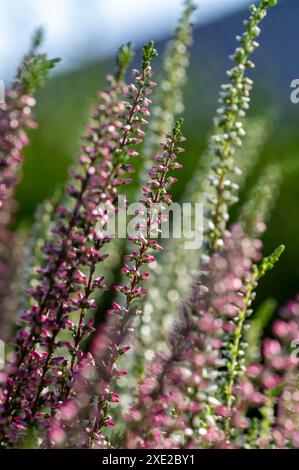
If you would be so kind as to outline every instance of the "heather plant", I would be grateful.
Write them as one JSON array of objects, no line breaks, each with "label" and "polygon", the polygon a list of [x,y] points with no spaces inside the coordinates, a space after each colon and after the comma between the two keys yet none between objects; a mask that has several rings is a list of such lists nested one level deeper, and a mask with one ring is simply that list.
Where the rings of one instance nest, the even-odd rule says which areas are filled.
[{"label": "heather plant", "polygon": [[[234,221],[229,223],[232,205],[238,202],[239,190],[253,170],[269,132],[269,117],[258,120],[246,119],[253,83],[247,74],[254,65],[249,58],[256,48],[262,20],[276,0],[263,0],[250,7],[250,18],[244,22],[245,34],[236,38],[239,44],[232,57],[235,66],[228,72],[228,83],[221,87],[218,110],[208,148],[186,189],[182,201],[202,205],[205,213],[201,222],[191,210],[189,222],[202,234],[203,243],[188,251],[185,238],[160,240],[164,223],[171,223],[166,214],[173,201],[171,188],[182,165],[180,157],[186,145],[183,135],[183,87],[186,80],[192,34],[191,17],[194,7],[192,0],[187,0],[175,34],[167,49],[150,116],[151,95],[154,88],[152,63],[157,54],[152,41],[143,47],[140,69],[128,72],[133,55],[132,44],[120,47],[115,72],[107,77],[107,88],[99,93],[63,194],[59,193],[39,207],[30,234],[14,232],[11,224],[14,208],[13,191],[21,175],[22,149],[27,144],[26,129],[33,126],[30,109],[35,105],[34,92],[43,82],[55,62],[36,52],[42,37],[39,31],[0,110],[1,210],[0,268],[1,336],[7,338],[6,366],[0,375],[0,439],[2,447],[153,448],[299,448],[298,425],[298,374],[299,310],[297,297],[276,313],[276,301],[271,299],[256,309],[255,296],[261,279],[276,265],[284,250],[283,244],[268,256],[264,256],[262,239],[280,182],[280,166],[267,166],[250,190]],[[112,219],[120,214],[119,195],[125,207],[129,204],[120,192],[133,181],[136,157],[142,162],[139,193],[135,191],[134,216],[127,225],[134,229],[123,243],[107,230]],[[13,243],[14,257],[7,250],[11,236],[20,243]],[[245,138],[245,123],[249,132]]]},{"label": "heather plant", "polygon": [[[167,141],[162,146],[163,152],[155,157],[156,162],[149,173],[149,180],[142,189],[143,199],[146,214],[138,214],[144,216],[144,226],[140,222],[140,233],[130,241],[136,246],[131,253],[125,256],[125,262],[121,270],[127,280],[123,285],[114,286],[114,289],[122,294],[121,303],[113,302],[112,307],[106,312],[111,317],[111,321],[108,320],[104,328],[99,330],[93,341],[91,349],[96,371],[89,370],[87,375],[96,376],[87,384],[88,390],[95,385],[96,404],[95,412],[89,402],[87,411],[83,405],[83,415],[88,417],[88,426],[81,428],[81,439],[84,439],[83,445],[89,447],[95,444],[102,447],[104,437],[100,431],[107,426],[113,426],[114,422],[109,413],[109,402],[119,402],[119,395],[109,387],[117,377],[128,374],[126,370],[117,367],[117,361],[119,357],[127,352],[130,347],[123,342],[128,340],[130,335],[134,330],[132,326],[132,319],[140,313],[140,308],[135,306],[136,301],[147,294],[141,283],[150,275],[143,269],[149,264],[155,262],[155,257],[150,253],[162,249],[156,240],[151,239],[152,232],[156,230],[156,219],[151,209],[152,204],[161,206],[169,203],[168,187],[175,182],[175,178],[168,176],[169,170],[182,167],[176,161],[176,154],[184,151],[179,145],[184,139],[181,134],[181,119],[175,123],[172,133],[167,135]],[[79,372],[79,387],[86,374],[86,367],[83,365],[83,370]],[[54,433],[59,432],[59,436],[64,436],[64,430],[55,423]],[[80,402],[75,404],[71,400],[69,405],[80,410]],[[93,370],[93,364],[88,363],[87,368]],[[73,434],[73,423],[71,431]],[[78,439],[78,435],[74,438]]]},{"label": "heather plant", "polygon": [[[106,257],[99,250],[109,239],[103,235],[101,228],[105,225],[109,211],[109,206],[114,204],[117,187],[128,181],[120,177],[131,169],[127,164],[129,157],[137,155],[137,151],[127,147],[142,141],[139,137],[143,132],[140,127],[146,121],[142,116],[148,114],[149,99],[145,97],[153,84],[150,79],[151,73],[150,61],[156,54],[152,43],[143,47],[143,56],[142,71],[134,71],[135,83],[125,88],[123,81],[124,72],[131,58],[130,46],[124,46],[120,51],[118,59],[118,69],[114,77],[109,77],[112,89],[101,94],[102,101],[93,113],[93,123],[89,126],[79,158],[79,169],[75,168],[72,173],[77,185],[69,184],[66,191],[74,202],[70,210],[66,204],[58,206],[55,215],[55,222],[52,231],[54,237],[42,250],[48,258],[47,264],[39,269],[40,283],[29,292],[37,304],[23,314],[21,319],[28,323],[20,329],[16,342],[16,363],[12,365],[14,377],[9,383],[5,393],[4,413],[7,419],[26,402],[31,410],[24,419],[33,422],[41,406],[50,405],[54,391],[47,397],[41,396],[44,389],[51,384],[57,388],[56,399],[59,401],[68,396],[68,373],[72,373],[79,356],[78,347],[83,335],[89,332],[91,325],[84,323],[86,309],[93,308],[94,300],[89,298],[93,291],[102,285],[102,277],[93,278],[95,265]],[[55,351],[60,346],[66,347],[72,357],[69,369],[65,371],[62,380],[56,374],[60,371],[63,358],[54,355]],[[60,344],[57,337],[62,329],[68,329],[72,333],[73,341]],[[19,395],[23,392],[23,377],[32,375],[32,390],[27,389],[26,396],[22,400]],[[79,323],[76,327],[68,317],[69,311],[80,311]],[[87,276],[78,268],[82,266],[90,271]],[[38,351],[38,346],[44,347],[44,355]],[[100,207],[102,203],[107,206],[108,210]],[[47,377],[51,372],[51,380]],[[77,298],[71,297],[75,293]]]},{"label": "heather plant", "polygon": [[[135,344],[134,352],[137,357],[133,362],[138,367],[139,371],[143,371],[144,365],[152,356],[154,347],[162,348],[166,346],[164,339],[168,330],[175,321],[179,306],[186,293],[190,290],[194,273],[198,270],[198,260],[194,253],[194,249],[185,250],[186,239],[183,235],[179,238],[169,240],[164,250],[161,254],[161,261],[155,265],[148,283],[148,294],[143,307],[144,311],[137,324],[137,331],[136,340],[142,344]],[[236,183],[241,187],[244,181],[256,164],[267,136],[267,122],[263,119],[252,119],[247,124],[247,134],[241,156],[236,155],[237,164],[243,171],[235,176]],[[266,175],[258,184],[258,192],[254,187],[248,202],[253,207],[250,213],[248,206],[242,209],[243,219],[242,224],[246,224],[245,219],[256,227],[258,225],[253,214],[254,206],[262,219],[264,214],[260,213],[261,209],[255,197],[262,191],[271,198],[263,197],[264,213],[269,209],[268,205],[275,202],[271,197],[274,191],[274,178],[269,175],[270,181],[268,181],[268,171],[265,171]],[[182,201],[197,203],[202,202],[205,179],[208,172],[208,156],[202,156],[206,165],[198,170],[187,185]],[[191,224],[194,229],[200,224],[193,211]],[[161,294],[167,288],[167,296]],[[246,226],[246,233],[251,233]],[[280,172],[277,170],[277,178]],[[273,186],[269,185],[273,180]],[[168,253],[172,253],[171,258]]]},{"label": "heather plant", "polygon": [[0,139],[0,269],[1,283],[0,292],[1,312],[0,321],[2,338],[9,328],[9,318],[11,317],[15,320],[15,310],[18,304],[12,301],[14,280],[20,267],[18,258],[22,256],[21,241],[10,229],[17,209],[17,204],[14,198],[14,189],[19,182],[22,163],[22,150],[29,142],[27,134],[29,129],[35,129],[37,125],[32,116],[32,110],[36,104],[35,93],[42,86],[50,71],[58,61],[58,59],[48,59],[46,55],[37,53],[43,39],[43,30],[38,30],[33,38],[30,50],[25,56],[11,88],[6,92],[4,103],[0,105],[1,134]]}]

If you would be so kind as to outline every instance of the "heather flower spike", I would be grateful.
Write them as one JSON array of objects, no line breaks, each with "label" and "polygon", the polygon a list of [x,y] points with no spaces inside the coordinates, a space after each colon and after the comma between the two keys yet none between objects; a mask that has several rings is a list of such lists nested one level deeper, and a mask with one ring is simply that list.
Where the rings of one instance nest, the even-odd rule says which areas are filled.
[{"label": "heather flower spike", "polygon": [[259,45],[256,40],[260,33],[259,25],[265,16],[269,7],[275,5],[275,1],[261,1],[257,6],[253,5],[250,8],[250,18],[244,22],[246,32],[241,36],[237,36],[237,40],[240,44],[231,58],[237,64],[227,73],[230,80],[229,84],[222,85],[219,99],[220,107],[217,111],[214,133],[211,139],[210,150],[211,169],[208,180],[212,188],[207,192],[206,201],[208,208],[206,216],[208,221],[207,234],[207,242],[212,252],[222,245],[221,238],[228,221],[228,208],[231,203],[235,202],[238,185],[231,182],[231,176],[235,170],[234,155],[236,148],[241,147],[245,133],[242,122],[249,107],[250,93],[253,83],[246,75],[246,71],[255,66],[249,57]]},{"label": "heather flower spike", "polygon": [[[126,155],[125,142],[141,143],[142,139],[132,138],[128,132],[128,127],[135,121],[135,130],[139,131],[138,123],[143,121],[138,115],[139,106],[144,106],[141,109],[141,115],[145,114],[149,114],[148,108],[150,104],[150,100],[145,100],[144,96],[147,90],[154,85],[150,80],[151,74],[151,61],[157,54],[152,41],[143,47],[143,60],[142,65],[143,75],[135,78],[140,88],[135,91],[135,97],[132,97],[136,111],[136,115],[133,114],[134,107],[128,115],[128,121],[121,144],[120,152],[116,152],[115,166],[128,160],[134,151],[137,155],[136,151],[127,150]],[[99,261],[96,256],[94,260],[89,266],[88,274],[84,279],[84,291],[83,296],[80,300],[81,307],[79,323],[73,334],[74,344],[74,351],[71,362],[70,371],[70,379],[71,379],[77,362],[79,362],[78,355],[81,360],[79,348],[81,342],[84,337],[93,332],[93,328],[89,327],[90,319],[85,323],[85,318],[86,314],[90,308],[95,309],[95,299],[90,299],[91,295],[103,286],[104,276],[97,277],[96,268]],[[126,72],[126,70],[132,57],[131,45],[129,44],[122,47],[119,52],[118,59],[118,69],[115,76],[121,78]],[[94,249],[98,251],[105,238],[104,236],[99,236],[99,231],[97,234],[98,239],[95,242]],[[59,398],[66,400],[70,391],[69,384],[64,390],[61,386],[63,392]],[[103,228],[105,227],[106,221],[104,221]],[[107,239],[107,242],[111,240]]]}]

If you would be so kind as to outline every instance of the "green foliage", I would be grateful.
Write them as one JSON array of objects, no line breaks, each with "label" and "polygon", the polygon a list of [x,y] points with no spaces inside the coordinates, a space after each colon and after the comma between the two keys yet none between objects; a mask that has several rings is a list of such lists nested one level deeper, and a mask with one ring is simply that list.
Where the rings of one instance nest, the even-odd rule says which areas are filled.
[{"label": "green foliage", "polygon": [[[231,338],[227,342],[227,349],[225,353],[227,360],[225,368],[222,390],[228,408],[231,409],[235,400],[233,393],[234,387],[237,381],[244,375],[245,369],[245,359],[248,347],[248,343],[244,341],[244,336],[246,328],[246,323],[253,313],[252,304],[255,298],[255,292],[258,286],[258,283],[265,274],[275,266],[285,249],[284,245],[280,245],[270,256],[264,258],[258,266],[256,265],[253,266],[253,274],[246,287],[246,294],[244,298],[244,307],[239,310],[236,320],[234,319],[236,326]],[[226,419],[225,429],[229,435],[230,429],[231,424],[230,419]]]},{"label": "green foliage", "polygon": [[116,75],[115,77],[117,81],[121,81],[123,80],[129,66],[134,56],[134,52],[133,49],[132,44],[130,41],[129,43],[122,45],[119,50],[117,58],[117,70]]},{"label": "green foliage", "polygon": [[262,337],[265,329],[268,325],[278,305],[277,301],[273,298],[269,298],[264,301],[257,309],[254,316],[251,320],[250,327],[246,333],[246,340],[248,344],[246,354],[247,362],[249,363],[258,360],[260,356],[260,346]]},{"label": "green foliage", "polygon": [[157,51],[154,47],[154,43],[155,42],[151,41],[149,43],[144,45],[142,52],[143,61],[142,64],[142,68],[143,72],[147,67],[149,67],[151,62],[154,58],[158,56],[158,52]]},{"label": "green foliage", "polygon": [[37,51],[44,39],[44,32],[42,28],[38,28],[33,36],[29,53],[25,56],[22,64],[19,70],[17,78],[22,87],[24,94],[33,94],[40,88],[43,86],[50,72],[61,59],[57,58],[49,59],[46,54],[38,54]]},{"label": "green foliage", "polygon": [[49,60],[45,54],[36,55],[30,53],[25,59],[24,64],[20,71],[19,75],[19,79],[24,90],[24,93],[31,94],[33,93],[43,85],[49,74],[50,70],[54,68],[55,66],[60,60],[59,58],[50,59]]},{"label": "green foliage", "polygon": [[277,5],[277,0],[262,0],[262,2],[261,3],[263,8],[266,8]]},{"label": "green foliage", "polygon": [[269,165],[264,170],[258,180],[249,192],[247,199],[241,210],[240,220],[245,230],[248,235],[254,236],[263,228],[259,225],[266,223],[270,216],[271,210],[276,202],[281,182],[281,171],[279,167],[275,165]]},{"label": "green foliage", "polygon": [[255,271],[254,275],[256,281],[260,280],[269,270],[273,269],[276,264],[279,260],[282,254],[285,250],[285,246],[284,245],[280,245],[270,256],[263,258],[263,259],[259,266],[255,266]]},{"label": "green foliage", "polygon": [[178,118],[175,122],[172,133],[174,140],[174,141],[178,141],[182,136],[182,132],[181,130],[184,120],[181,116],[181,118]]},{"label": "green foliage", "polygon": [[35,32],[32,39],[31,48],[31,52],[34,53],[35,53],[38,48],[40,47],[44,40],[44,29],[41,27],[39,27]]}]

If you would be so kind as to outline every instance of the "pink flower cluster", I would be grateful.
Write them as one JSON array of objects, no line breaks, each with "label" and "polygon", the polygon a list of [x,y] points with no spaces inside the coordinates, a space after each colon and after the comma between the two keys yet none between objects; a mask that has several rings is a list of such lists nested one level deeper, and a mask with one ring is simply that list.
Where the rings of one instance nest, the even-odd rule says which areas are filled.
[{"label": "pink flower cluster", "polygon": [[0,282],[0,292],[1,312],[0,316],[1,338],[5,337],[7,333],[8,313],[4,312],[10,312],[10,285],[13,279],[14,267],[13,257],[14,257],[13,248],[16,244],[15,236],[11,231],[9,227],[13,221],[14,214],[16,210],[17,206],[16,202],[13,198],[13,191],[19,180],[19,173],[22,163],[22,151],[29,141],[26,131],[31,128],[36,128],[36,124],[32,118],[32,109],[35,105],[35,98],[25,93],[21,83],[16,82],[11,90],[7,91],[5,97],[5,103],[0,105]]},{"label": "pink flower cluster", "polygon": [[22,150],[28,143],[28,138],[25,130],[37,127],[31,116],[33,108],[36,102],[34,97],[24,93],[21,85],[18,82],[13,88],[6,93],[5,99],[5,103],[0,105],[0,204],[1,210],[5,205],[5,201],[10,199],[14,187],[18,181],[18,170],[22,161]]},{"label": "pink flower cluster", "polygon": [[[226,334],[236,328],[233,319],[237,310],[244,308],[243,299],[254,262],[261,257],[259,241],[251,241],[243,235],[240,226],[234,226],[229,234],[225,234],[224,251],[212,256],[203,269],[208,281],[194,288],[194,296],[188,308],[183,308],[181,316],[184,320],[176,327],[170,338],[168,355],[159,355],[149,366],[146,378],[140,385],[138,399],[127,415],[128,431],[126,446],[130,448],[236,448],[240,447],[259,448],[298,448],[298,417],[299,405],[298,382],[299,308],[298,298],[288,303],[272,326],[273,337],[263,339],[258,362],[246,363],[241,378],[234,383],[233,393],[235,398],[232,406],[228,407],[221,389],[227,351]],[[240,244],[245,248],[241,257]]]},{"label": "pink flower cluster", "polygon": [[169,355],[158,356],[150,366],[145,381],[141,384],[138,399],[138,404],[132,408],[127,418],[132,424],[127,443],[128,447],[167,448],[210,446],[225,441],[225,434],[216,420],[217,412],[225,416],[228,411],[218,395],[221,388],[217,382],[221,382],[222,371],[225,367],[223,355],[226,335],[235,329],[234,320],[239,310],[243,308],[247,285],[252,275],[253,263],[261,258],[261,243],[257,240],[252,241],[245,236],[240,226],[232,226],[231,231],[224,234],[224,246],[222,251],[207,258],[198,279],[195,283],[189,301],[182,306],[181,319],[169,336]]},{"label": "pink flower cluster", "polygon": [[[68,199],[66,204],[59,206],[56,212],[52,240],[42,248],[46,258],[45,267],[41,267],[38,271],[40,282],[29,292],[36,304],[21,316],[24,323],[15,340],[16,348],[16,357],[9,370],[7,384],[3,391],[4,401],[2,414],[7,421],[5,429],[12,429],[11,423],[17,421],[19,429],[26,429],[26,423],[34,423],[48,416],[48,408],[67,397],[76,367],[83,355],[78,347],[83,338],[93,331],[92,321],[85,321],[86,312],[95,308],[95,302],[92,296],[95,290],[103,287],[103,276],[95,277],[95,266],[105,259],[106,255],[102,253],[102,246],[111,240],[103,232],[111,210],[115,203],[118,187],[131,181],[125,175],[133,170],[127,161],[139,153],[131,146],[141,143],[143,134],[142,126],[148,123],[144,117],[149,115],[148,107],[151,101],[147,96],[155,84],[151,80],[151,60],[156,54],[153,44],[144,47],[142,71],[134,70],[134,83],[127,85],[117,79],[121,74],[109,77],[110,90],[100,93],[100,103],[96,108],[82,146],[77,168],[72,171],[72,181],[67,188]],[[70,365],[65,365],[65,353],[55,354],[60,348],[66,349],[71,357]],[[72,341],[62,341],[58,335],[64,330],[70,332]],[[79,324],[75,325],[69,315],[75,312],[80,312]],[[28,381],[25,386],[25,376]]]},{"label": "pink flower cluster", "polygon": [[272,329],[272,338],[265,338],[262,344],[262,359],[261,363],[252,363],[248,366],[247,373],[248,377],[254,382],[254,386],[262,390],[265,396],[274,396],[277,407],[277,415],[269,427],[269,432],[268,436],[264,436],[256,443],[261,447],[265,447],[273,444],[279,448],[298,448],[299,444],[298,421],[299,404],[298,383],[298,374],[299,356],[298,352],[299,338],[299,296],[294,300],[288,302],[285,307],[280,310],[278,319],[273,322]]},{"label": "pink flower cluster", "polygon": [[[171,170],[181,168],[180,164],[176,162],[176,155],[184,150],[179,145],[184,139],[181,134],[181,120],[177,120],[172,133],[168,135],[166,143],[162,145],[163,151],[155,157],[156,162],[151,169],[149,182],[143,187],[143,206],[147,209],[144,215],[145,227],[139,227],[141,231],[140,235],[130,241],[137,247],[130,254],[125,256],[126,261],[121,270],[128,282],[123,285],[114,286],[115,290],[123,295],[124,303],[113,302],[112,308],[107,311],[109,318],[103,328],[99,330],[94,339],[91,348],[92,354],[81,369],[75,387],[79,392],[74,401],[69,401],[66,405],[78,410],[76,414],[83,415],[87,421],[87,425],[82,427],[82,420],[79,420],[80,428],[76,428],[75,437],[77,443],[79,434],[81,443],[90,447],[101,447],[105,445],[103,441],[104,437],[101,433],[102,429],[115,424],[109,413],[109,404],[119,402],[119,395],[111,388],[117,377],[128,374],[126,370],[117,367],[117,359],[129,350],[129,337],[133,333],[132,320],[141,312],[139,305],[133,305],[147,294],[141,283],[150,275],[143,270],[148,264],[154,262],[155,258],[150,252],[162,249],[156,240],[151,239],[151,233],[155,230],[152,209],[153,204],[163,208],[163,204],[169,204],[171,199],[168,190],[176,179],[167,175]],[[55,435],[63,436],[70,442],[69,434],[74,433],[74,423],[64,423],[62,419],[55,418],[52,423],[50,431],[50,438],[55,441]],[[88,401],[88,410],[81,395],[96,396],[96,401],[92,404]],[[95,377],[86,382],[86,375]],[[57,415],[61,418],[61,409]]]}]

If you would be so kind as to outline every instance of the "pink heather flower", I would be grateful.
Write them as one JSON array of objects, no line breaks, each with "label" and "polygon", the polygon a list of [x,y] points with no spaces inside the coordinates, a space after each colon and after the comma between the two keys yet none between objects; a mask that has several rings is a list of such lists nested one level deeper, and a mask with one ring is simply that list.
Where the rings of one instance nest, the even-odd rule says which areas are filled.
[{"label": "pink heather flower", "polygon": [[57,427],[52,429],[49,436],[51,441],[57,446],[59,446],[64,442],[65,438],[65,434],[63,430],[63,429]]},{"label": "pink heather flower", "polygon": [[76,408],[72,402],[65,402],[63,406],[60,408],[60,412],[62,419],[67,421],[73,419],[76,414]]},{"label": "pink heather flower", "polygon": [[282,320],[278,320],[274,323],[273,328],[273,332],[275,335],[276,336],[280,338],[287,338],[290,332],[288,323]]},{"label": "pink heather flower", "polygon": [[263,369],[263,367],[261,364],[255,363],[251,363],[247,368],[247,373],[248,377],[252,378],[256,378],[259,377]]},{"label": "pink heather flower", "polygon": [[106,424],[108,426],[115,426],[116,423],[114,422],[112,418],[108,418],[110,419],[107,419]]},{"label": "pink heather flower", "polygon": [[119,394],[115,392],[112,392],[110,396],[110,401],[114,403],[119,403],[120,399],[119,401]]},{"label": "pink heather flower", "polygon": [[265,356],[265,357],[270,358],[281,353],[281,346],[279,342],[279,341],[276,340],[266,339],[263,344],[263,352]]},{"label": "pink heather flower", "polygon": [[117,373],[119,376],[123,376],[128,374],[128,371],[124,369],[119,369],[117,372]]}]

